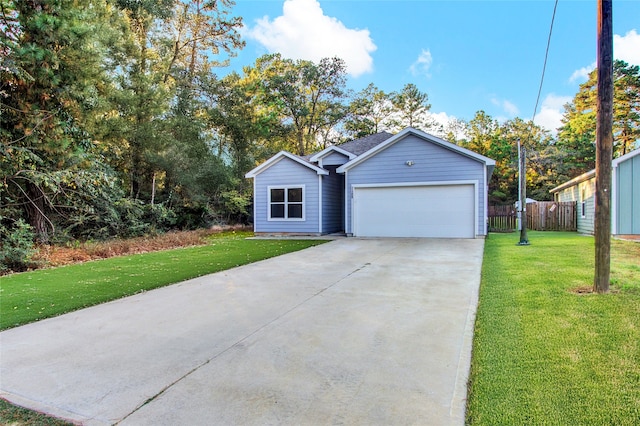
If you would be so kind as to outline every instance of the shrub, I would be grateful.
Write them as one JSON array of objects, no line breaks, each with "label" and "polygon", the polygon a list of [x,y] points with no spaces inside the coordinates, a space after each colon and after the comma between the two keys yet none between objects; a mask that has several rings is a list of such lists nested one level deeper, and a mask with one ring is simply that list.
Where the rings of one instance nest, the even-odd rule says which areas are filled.
[{"label": "shrub", "polygon": [[[22,219],[14,221],[7,220],[6,218],[0,217],[0,273],[11,271],[23,271],[29,268],[33,263],[31,259],[35,252],[34,241],[35,236],[31,226]],[[6,227],[8,222],[13,226]]]}]

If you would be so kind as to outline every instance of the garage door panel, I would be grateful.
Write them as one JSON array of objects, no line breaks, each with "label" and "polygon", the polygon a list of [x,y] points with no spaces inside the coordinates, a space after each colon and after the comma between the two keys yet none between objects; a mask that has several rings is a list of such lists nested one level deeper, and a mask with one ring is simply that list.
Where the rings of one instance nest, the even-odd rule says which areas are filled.
[{"label": "garage door panel", "polygon": [[474,185],[439,185],[433,186],[369,187],[354,188],[354,235],[359,236],[382,237],[430,237],[453,238],[473,238],[475,234]]}]

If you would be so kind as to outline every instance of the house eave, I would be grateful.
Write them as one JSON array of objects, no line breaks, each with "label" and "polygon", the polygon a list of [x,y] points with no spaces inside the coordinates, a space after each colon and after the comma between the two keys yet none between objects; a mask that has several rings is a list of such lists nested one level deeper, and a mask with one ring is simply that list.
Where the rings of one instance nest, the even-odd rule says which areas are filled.
[{"label": "house eave", "polygon": [[321,159],[328,155],[332,152],[336,152],[343,155],[347,157],[351,160],[357,157],[356,155],[341,148],[337,146],[330,146],[319,152],[313,155],[309,160],[312,162],[317,162]]},{"label": "house eave", "polygon": [[623,162],[640,154],[640,148],[639,148],[613,160],[612,165],[614,168],[618,166],[621,162]]},{"label": "house eave", "polygon": [[288,152],[284,151],[281,151],[275,155],[268,160],[245,174],[245,178],[254,178],[258,175],[285,158],[292,160],[297,163],[314,171],[319,175],[328,175],[329,173],[327,170],[323,169]]},{"label": "house eave", "polygon": [[595,169],[590,171],[576,177],[548,191],[553,194],[554,193],[559,192],[567,188],[571,187],[588,180],[595,176]]},{"label": "house eave", "polygon": [[484,164],[492,171],[495,164],[495,160],[476,153],[465,148],[461,147],[437,137],[413,128],[408,127],[380,144],[372,148],[354,159],[343,165],[337,169],[337,173],[343,173],[363,162],[409,135],[414,135],[422,139],[430,142],[449,150],[478,161]]}]

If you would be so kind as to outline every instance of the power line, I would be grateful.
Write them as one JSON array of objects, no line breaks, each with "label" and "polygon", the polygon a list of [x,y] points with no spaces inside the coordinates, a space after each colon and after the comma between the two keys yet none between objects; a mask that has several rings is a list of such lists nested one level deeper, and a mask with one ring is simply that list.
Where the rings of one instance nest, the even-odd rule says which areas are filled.
[{"label": "power line", "polygon": [[551,39],[555,18],[558,2],[558,0],[555,0],[555,3],[551,23],[548,38],[543,67],[541,79],[534,110],[532,119],[532,123],[534,122],[538,107],[544,80],[549,50]]}]

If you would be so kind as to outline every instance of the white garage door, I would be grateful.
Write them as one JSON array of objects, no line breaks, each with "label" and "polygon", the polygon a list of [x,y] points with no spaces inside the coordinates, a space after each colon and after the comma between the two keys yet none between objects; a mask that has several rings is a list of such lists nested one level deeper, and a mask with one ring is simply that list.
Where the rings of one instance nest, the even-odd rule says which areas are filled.
[{"label": "white garage door", "polygon": [[475,238],[475,206],[474,185],[438,185],[432,186],[354,187],[354,235],[365,237],[424,237],[447,238]]}]

